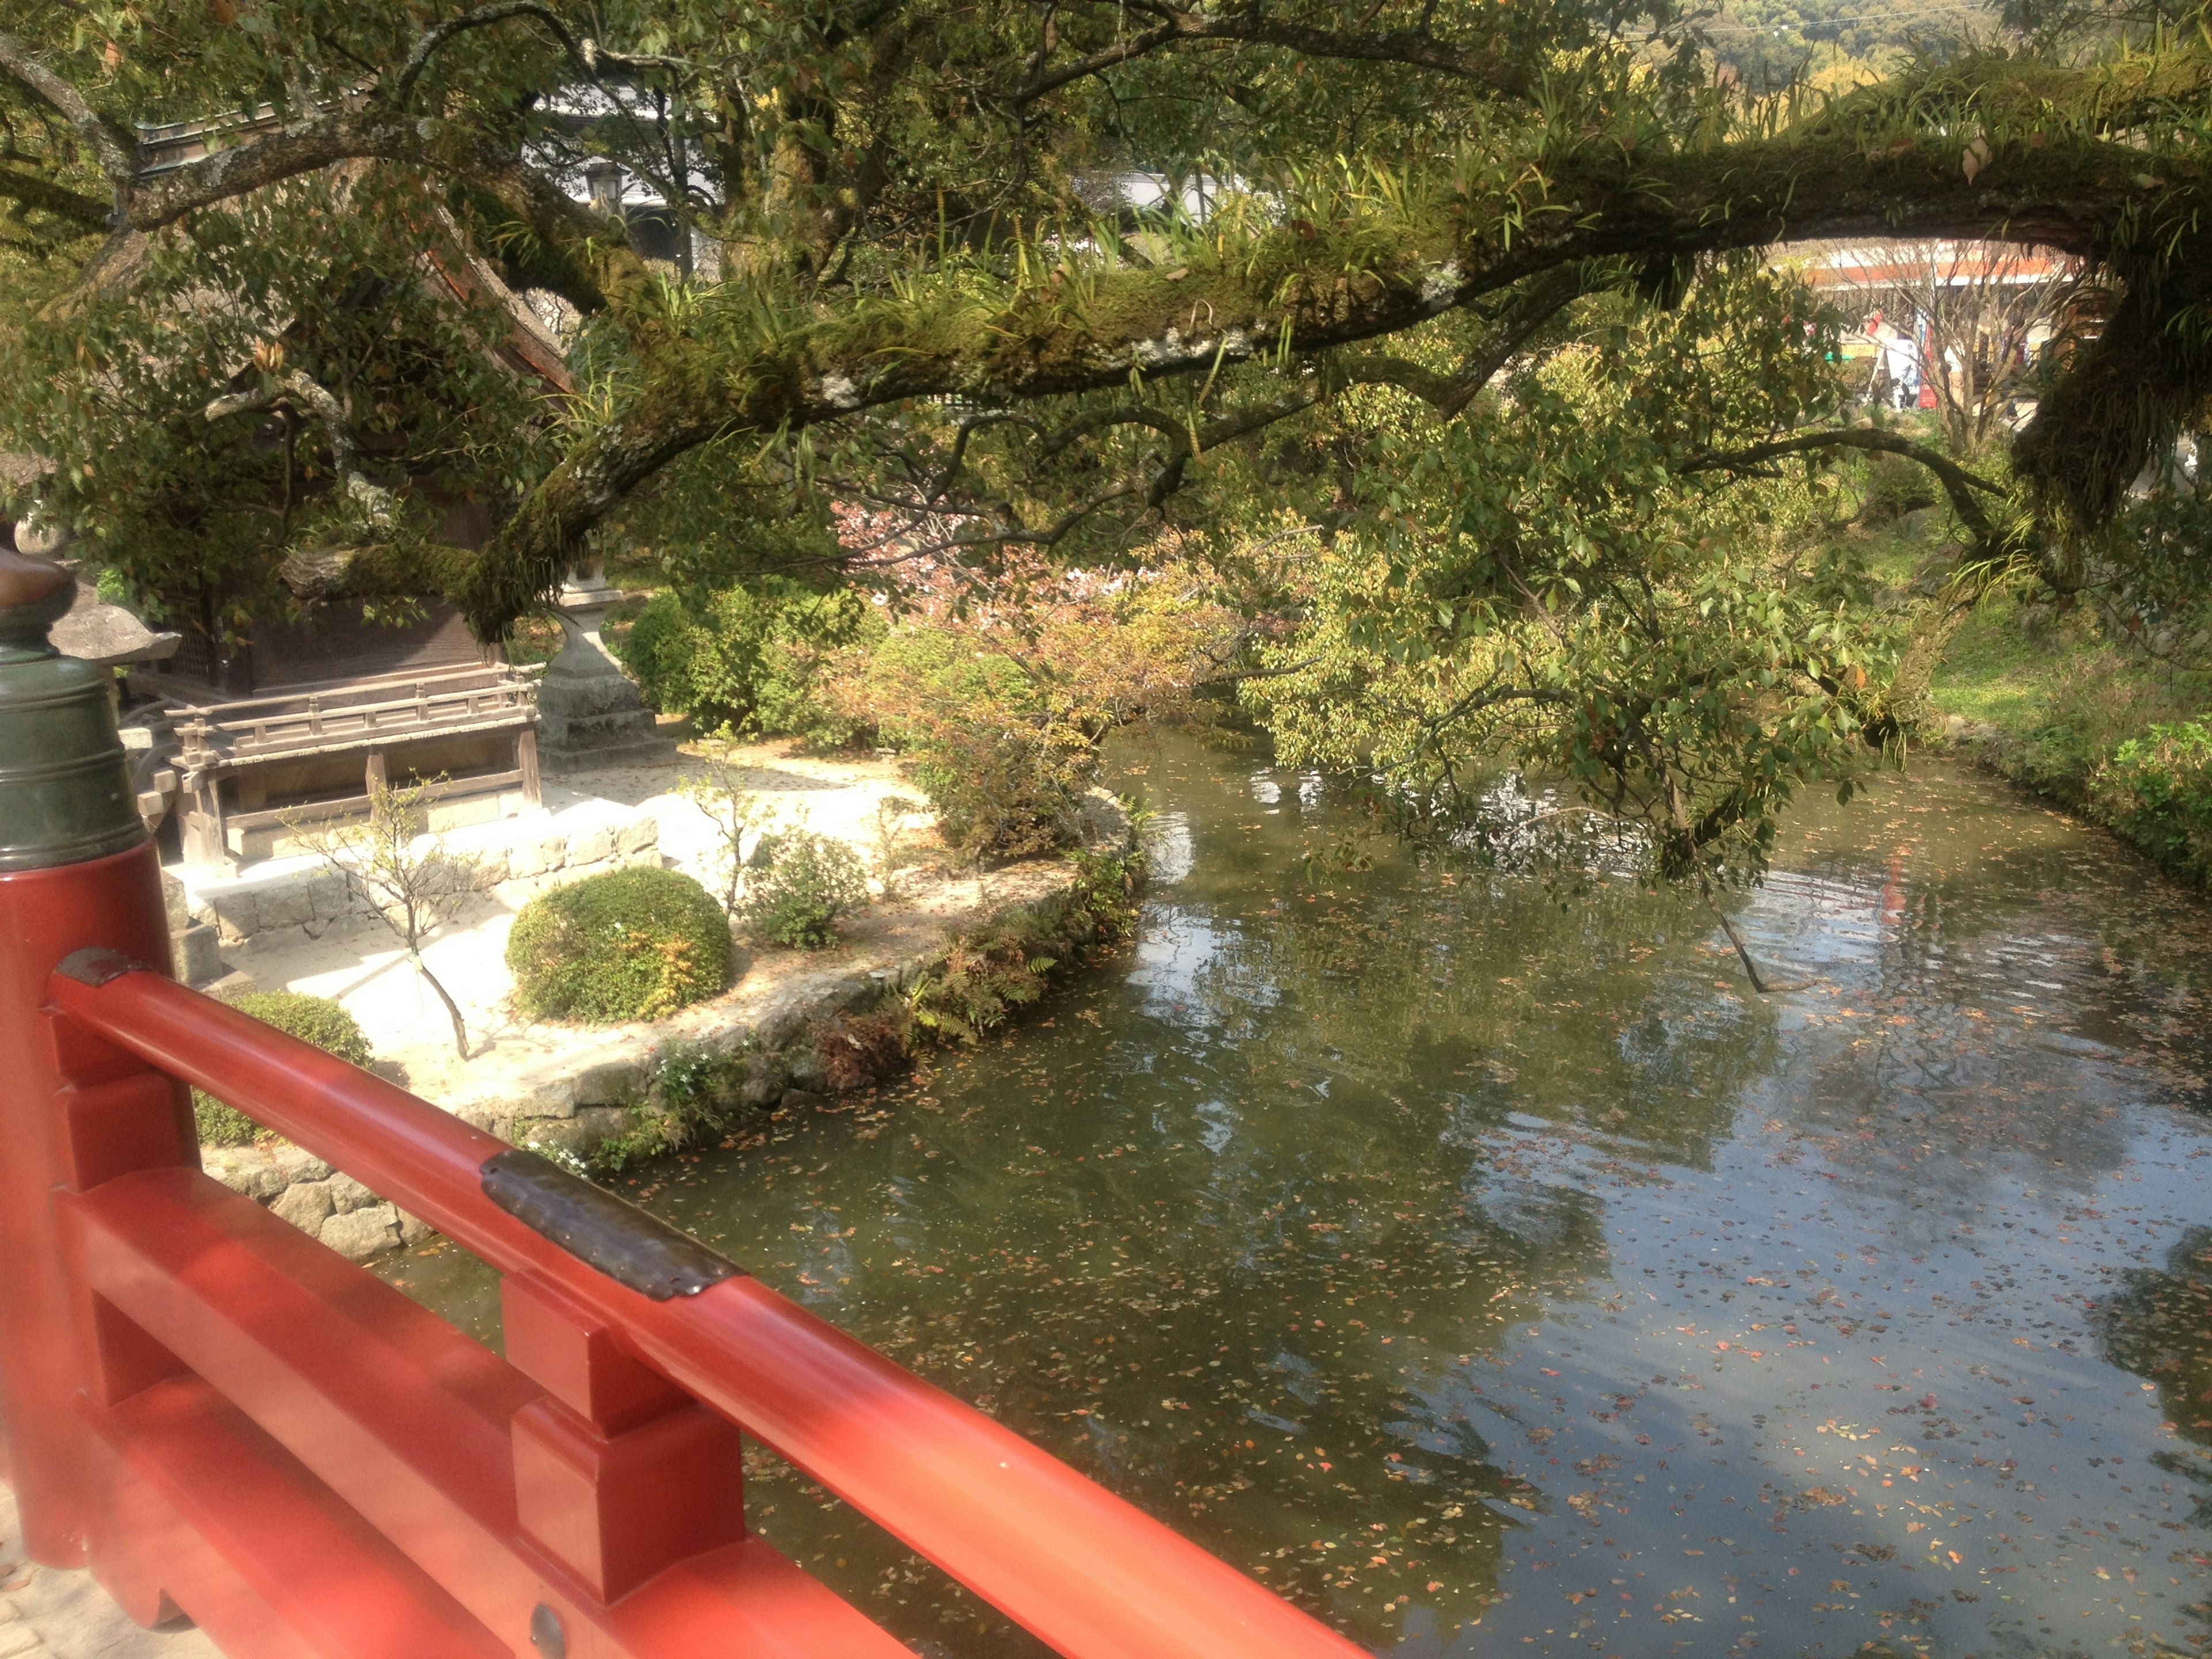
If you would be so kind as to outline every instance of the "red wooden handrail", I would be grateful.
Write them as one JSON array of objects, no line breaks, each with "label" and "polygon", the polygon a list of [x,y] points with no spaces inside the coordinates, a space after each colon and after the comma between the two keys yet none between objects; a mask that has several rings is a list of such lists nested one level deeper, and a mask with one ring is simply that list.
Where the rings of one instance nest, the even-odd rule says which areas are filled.
[{"label": "red wooden handrail", "polygon": [[1071,1659],[1347,1659],[1363,1650],[1046,1453],[746,1276],[728,1276],[697,1292],[657,1301],[596,1269],[487,1195],[485,1166],[509,1148],[392,1085],[151,971],[75,960],[46,984],[51,1007],[71,1024],[223,1099],[444,1231],[498,1270],[580,1304],[633,1357],[750,1433]]}]

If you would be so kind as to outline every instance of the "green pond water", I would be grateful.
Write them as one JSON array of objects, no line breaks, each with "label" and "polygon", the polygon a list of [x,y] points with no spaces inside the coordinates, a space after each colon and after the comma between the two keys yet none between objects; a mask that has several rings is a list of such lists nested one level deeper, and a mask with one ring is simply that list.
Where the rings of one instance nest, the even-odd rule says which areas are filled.
[{"label": "green pond water", "polygon": [[[1346,874],[1326,856],[1361,820],[1334,784],[1175,740],[1124,752],[1117,781],[1157,811],[1142,925],[1020,1027],[868,1099],[744,1125],[729,1145],[643,1171],[623,1190],[732,1255],[771,1285],[1011,1425],[1377,1651],[1405,1656],[1925,1653],[2000,1656],[2212,1649],[2212,912],[2104,837],[1977,776],[1923,765],[1848,809],[1814,805],[1793,823],[1766,885],[1733,903],[1746,939],[1787,992],[1754,997],[1708,911],[1619,881],[1564,903],[1535,882],[1420,860],[1380,840],[1373,868]],[[1042,1649],[763,1453],[749,1469],[748,1509],[759,1531],[927,1655],[1000,1659]],[[442,1244],[388,1265],[388,1278],[495,1342],[489,1273]]]}]

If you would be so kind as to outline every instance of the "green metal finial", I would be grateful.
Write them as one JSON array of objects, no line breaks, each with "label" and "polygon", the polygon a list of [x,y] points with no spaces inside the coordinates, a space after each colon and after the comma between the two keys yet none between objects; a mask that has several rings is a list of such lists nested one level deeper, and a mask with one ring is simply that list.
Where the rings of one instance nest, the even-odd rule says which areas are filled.
[{"label": "green metal finial", "polygon": [[116,723],[108,671],[59,654],[47,639],[48,630],[75,601],[75,579],[58,566],[0,548],[0,872],[47,868],[98,858],[130,849],[145,839],[146,830],[137,810]]}]

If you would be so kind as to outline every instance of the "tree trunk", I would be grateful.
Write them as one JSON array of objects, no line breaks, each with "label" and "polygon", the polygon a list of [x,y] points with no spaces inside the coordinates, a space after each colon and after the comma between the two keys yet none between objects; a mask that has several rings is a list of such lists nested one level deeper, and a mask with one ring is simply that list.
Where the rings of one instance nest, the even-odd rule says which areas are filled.
[{"label": "tree trunk", "polygon": [[1948,596],[1932,601],[1916,621],[1882,705],[1881,714],[1895,734],[1909,738],[1924,734],[1934,726],[1936,715],[1929,702],[1934,673],[1940,665],[1950,641],[1976,602],[1971,598]]},{"label": "tree trunk", "polygon": [[452,1024],[458,1057],[465,1061],[470,1057],[463,1016],[453,999],[428,967],[418,950],[410,947],[410,958],[416,969],[434,991],[447,1011]]}]

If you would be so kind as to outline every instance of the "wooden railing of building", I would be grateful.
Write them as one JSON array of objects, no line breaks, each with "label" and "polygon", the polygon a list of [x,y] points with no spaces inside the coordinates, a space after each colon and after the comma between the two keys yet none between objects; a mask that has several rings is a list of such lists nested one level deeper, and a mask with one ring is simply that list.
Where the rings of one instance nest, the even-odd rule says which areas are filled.
[{"label": "wooden railing of building", "polygon": [[[535,670],[496,665],[418,674],[398,674],[297,688],[267,696],[174,708],[170,720],[182,746],[174,763],[188,802],[184,830],[187,856],[199,861],[219,861],[228,855],[229,832],[363,811],[374,788],[387,781],[389,754],[408,744],[482,734],[511,738],[511,766],[424,784],[424,799],[514,787],[532,806],[541,800],[535,728]],[[243,795],[268,768],[287,763],[349,753],[361,757],[362,791],[283,808],[225,798],[225,783]]]}]

